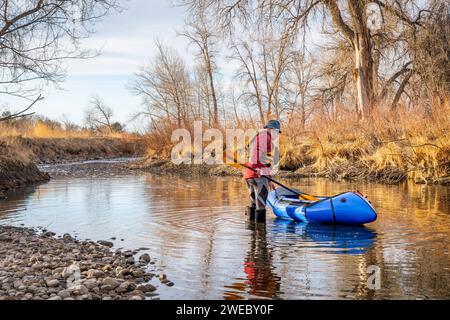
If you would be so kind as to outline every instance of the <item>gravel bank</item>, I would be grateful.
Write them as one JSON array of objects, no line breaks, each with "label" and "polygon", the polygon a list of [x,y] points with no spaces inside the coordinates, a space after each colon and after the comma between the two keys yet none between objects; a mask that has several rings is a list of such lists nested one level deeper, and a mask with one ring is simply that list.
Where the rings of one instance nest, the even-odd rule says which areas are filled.
[{"label": "gravel bank", "polygon": [[[148,172],[154,174],[163,174],[165,175],[170,174],[187,176],[185,175],[204,176],[221,176],[242,177],[243,170],[235,168],[229,165],[189,165],[183,164],[177,165],[168,160],[150,159],[145,159],[131,163],[128,167],[133,170]],[[295,179],[308,177],[308,175],[302,174],[295,172],[282,170],[276,174],[276,178],[291,179]]]},{"label": "gravel bank", "polygon": [[138,257],[140,250],[129,251],[113,250],[111,241],[82,241],[72,238],[69,234],[56,238],[54,233],[7,226],[0,226],[0,300],[140,300],[153,298],[157,296],[157,287],[149,282],[155,277],[159,278],[160,285],[174,286],[172,282],[163,274],[157,275],[151,272],[153,262],[148,254],[143,254]]},{"label": "gravel bank", "polygon": [[80,177],[101,178],[105,178],[123,175],[133,175],[142,174],[142,171],[138,170],[130,170],[129,165],[138,158],[120,158],[116,159],[76,162],[61,163],[57,164],[43,165],[38,166],[41,171],[48,173],[52,177],[66,177],[73,178]]}]

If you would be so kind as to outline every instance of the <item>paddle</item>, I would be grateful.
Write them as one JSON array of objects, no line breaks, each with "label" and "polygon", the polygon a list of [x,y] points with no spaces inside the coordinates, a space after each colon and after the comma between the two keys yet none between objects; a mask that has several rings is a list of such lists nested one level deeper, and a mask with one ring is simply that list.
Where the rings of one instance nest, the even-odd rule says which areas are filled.
[{"label": "paddle", "polygon": [[[256,173],[260,176],[265,178],[283,188],[291,192],[296,195],[301,199],[309,201],[316,201],[321,200],[316,197],[305,193],[296,191],[288,187],[276,180],[266,175],[262,175],[255,169],[247,165],[242,163],[238,163],[234,158],[231,164],[226,161],[224,162],[227,164],[234,167],[239,166],[250,170]],[[225,153],[225,157],[227,160],[231,160],[230,157],[229,159]]]}]

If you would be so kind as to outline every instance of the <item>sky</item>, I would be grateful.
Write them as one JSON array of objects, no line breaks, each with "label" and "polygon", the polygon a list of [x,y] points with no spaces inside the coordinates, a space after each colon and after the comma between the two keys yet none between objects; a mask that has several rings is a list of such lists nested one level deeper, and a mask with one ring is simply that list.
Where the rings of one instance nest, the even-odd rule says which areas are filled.
[{"label": "sky", "polygon": [[[133,114],[143,109],[141,97],[135,96],[130,89],[130,85],[136,73],[144,66],[148,65],[156,53],[155,41],[158,40],[176,49],[185,60],[188,66],[193,66],[195,62],[195,47],[189,44],[187,39],[177,34],[183,30],[186,16],[185,8],[173,5],[174,0],[123,0],[124,11],[120,12],[115,12],[104,18],[94,26],[95,33],[81,43],[82,49],[101,50],[100,55],[90,59],[64,61],[64,66],[67,72],[65,81],[60,84],[57,90],[52,84],[46,88],[43,94],[45,99],[35,105],[33,111],[40,115],[56,120],[63,120],[68,119],[82,126],[84,119],[84,112],[93,96],[97,96],[114,111],[113,120],[126,124],[129,131],[145,129],[145,123],[131,120]],[[217,61],[220,66],[220,76],[223,89],[227,90],[237,67],[237,62],[226,59],[226,50],[220,53]],[[0,102],[0,112],[5,108],[12,111],[22,110],[30,102],[9,96],[2,96]],[[313,36],[315,40],[319,38],[316,30]]]},{"label": "sky", "polygon": [[[141,98],[134,96],[128,87],[129,83],[133,80],[133,76],[143,65],[148,65],[151,58],[156,52],[154,43],[156,39],[162,40],[165,44],[175,47],[184,57],[193,57],[188,53],[189,47],[186,39],[176,34],[183,29],[185,17],[184,8],[173,6],[170,0],[126,0],[124,4],[125,10],[120,13],[113,13],[95,25],[96,32],[87,39],[82,42],[82,48],[96,50],[101,49],[101,54],[94,58],[86,60],[76,60],[66,61],[64,65],[67,71],[66,80],[60,85],[61,89],[55,89],[52,85],[44,91],[45,100],[39,102],[34,109],[37,113],[53,119],[60,120],[65,116],[75,123],[82,124],[83,120],[83,113],[93,95],[97,95],[109,106],[114,110],[115,120],[126,123],[133,129],[141,125],[129,123],[130,115],[139,110],[141,106]],[[28,102],[10,97],[2,97],[2,105],[8,105],[13,111],[29,104]]]}]

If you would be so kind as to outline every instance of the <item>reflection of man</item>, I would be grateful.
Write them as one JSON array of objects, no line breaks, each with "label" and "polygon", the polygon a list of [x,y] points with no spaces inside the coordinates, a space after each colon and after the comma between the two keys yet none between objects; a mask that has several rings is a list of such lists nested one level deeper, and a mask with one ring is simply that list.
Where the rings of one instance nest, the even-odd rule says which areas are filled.
[{"label": "reflection of man", "polygon": [[275,298],[278,296],[280,288],[280,278],[273,273],[272,258],[271,252],[268,250],[266,234],[267,236],[266,225],[257,225],[252,234],[251,246],[244,263],[244,271],[247,275],[247,279],[246,283],[250,288],[251,295],[269,298]]},{"label": "reflection of man", "polygon": [[266,201],[269,193],[269,189],[273,189],[272,183],[266,178],[260,175],[265,175],[267,176],[271,174],[271,168],[279,164],[273,164],[272,153],[275,152],[273,142],[273,132],[277,133],[281,133],[281,125],[279,121],[275,120],[270,120],[264,128],[252,140],[249,145],[249,150],[250,162],[246,164],[259,172],[257,173],[249,169],[244,169],[244,178],[248,186],[250,197],[250,205],[247,209],[247,214],[250,220],[255,220],[260,223],[265,223],[266,219]]},{"label": "reflection of man", "polygon": [[274,299],[279,297],[280,291],[280,284],[281,278],[274,273],[274,269],[272,263],[272,254],[267,245],[267,233],[265,224],[257,224],[249,223],[248,227],[251,229],[251,237],[250,246],[247,252],[244,262],[244,271],[246,275],[245,279],[240,279],[240,282],[233,283],[232,285],[225,286],[226,290],[224,294],[224,299],[229,300],[238,300],[255,297],[268,298]]}]

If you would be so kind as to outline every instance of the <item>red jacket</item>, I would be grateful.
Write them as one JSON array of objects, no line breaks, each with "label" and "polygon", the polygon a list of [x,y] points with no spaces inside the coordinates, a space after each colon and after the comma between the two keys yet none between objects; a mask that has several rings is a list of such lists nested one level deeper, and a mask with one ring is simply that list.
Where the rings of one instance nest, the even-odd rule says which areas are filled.
[{"label": "red jacket", "polygon": [[[270,155],[272,151],[272,138],[269,130],[265,129],[259,132],[252,140],[249,145],[249,157],[250,161],[246,165],[255,169],[264,168],[270,168]],[[260,177],[258,174],[249,169],[244,169],[244,179],[251,179]]]}]

